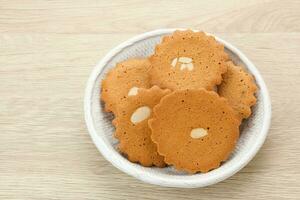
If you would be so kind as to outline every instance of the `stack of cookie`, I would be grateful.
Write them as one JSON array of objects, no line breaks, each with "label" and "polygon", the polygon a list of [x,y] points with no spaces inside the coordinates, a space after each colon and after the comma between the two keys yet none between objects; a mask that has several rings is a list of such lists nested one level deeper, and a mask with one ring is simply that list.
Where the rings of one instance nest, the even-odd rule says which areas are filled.
[{"label": "stack of cookie", "polygon": [[190,173],[207,172],[218,167],[221,163],[227,159],[234,148],[239,137],[239,127],[242,121],[251,115],[251,107],[257,102],[254,94],[257,88],[252,76],[241,67],[234,64],[224,50],[224,46],[218,43],[215,38],[204,33],[189,31],[175,31],[172,35],[163,37],[162,42],[156,46],[154,54],[148,58],[138,59],[130,59],[117,64],[117,66],[110,71],[102,82],[101,98],[105,104],[105,110],[114,114],[116,118],[112,121],[116,129],[115,136],[119,141],[119,151],[133,162],[139,163],[144,166],[151,166],[164,167],[170,164],[179,170],[183,170]]}]

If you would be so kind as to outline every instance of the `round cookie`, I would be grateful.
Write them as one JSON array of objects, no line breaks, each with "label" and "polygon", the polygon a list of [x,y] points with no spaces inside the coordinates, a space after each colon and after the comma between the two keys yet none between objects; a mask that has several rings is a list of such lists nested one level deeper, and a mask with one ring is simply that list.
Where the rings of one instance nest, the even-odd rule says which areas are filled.
[{"label": "round cookie", "polygon": [[204,88],[208,90],[212,90],[217,85],[221,83],[222,75],[227,70],[226,63],[228,56],[224,51],[224,46],[216,41],[214,37],[208,36],[202,32],[194,32],[190,30],[185,31],[175,31],[171,36],[166,36],[162,39],[162,43],[156,46],[154,54],[150,57],[151,67],[149,72],[152,85],[157,85],[162,88],[168,88],[172,90],[187,89],[197,89]]},{"label": "round cookie", "polygon": [[164,158],[158,154],[156,144],[152,142],[151,137],[151,131],[148,125],[148,120],[152,115],[152,109],[155,105],[159,103],[160,99],[167,94],[170,93],[170,90],[163,90],[156,86],[149,89],[138,89],[138,94],[135,96],[131,96],[122,102],[122,104],[116,115],[116,117],[113,122],[116,128],[115,136],[119,141],[119,150],[128,157],[129,160],[133,162],[138,162],[144,166],[153,166],[164,167],[165,165]]},{"label": "round cookie", "polygon": [[241,67],[235,65],[231,62],[228,62],[228,68],[227,72],[223,76],[223,83],[219,86],[218,91],[219,95],[226,98],[231,106],[232,106],[237,113],[238,117],[242,120],[242,119],[247,118],[251,115],[251,108],[256,102],[256,98],[254,95],[257,89],[257,87],[254,81],[254,78]]},{"label": "round cookie", "polygon": [[239,136],[239,128],[240,122],[236,117],[235,113],[224,97],[219,97],[217,93],[202,89],[198,90],[186,90],[176,91],[162,98],[159,104],[154,107],[153,112],[153,116],[148,122],[150,128],[152,132],[151,138],[157,144],[159,154],[165,157],[166,164],[174,165],[176,169],[183,170],[190,173],[203,172],[207,172],[219,166],[221,162],[226,160],[234,148]]},{"label": "round cookie", "polygon": [[148,74],[150,67],[150,62],[146,59],[128,59],[128,60],[118,63],[115,68],[112,69],[106,76],[102,83],[101,99],[105,102],[105,111],[109,112],[111,111],[115,113],[120,102],[127,98],[129,96],[133,96],[137,94],[137,88],[150,88],[150,82]]}]

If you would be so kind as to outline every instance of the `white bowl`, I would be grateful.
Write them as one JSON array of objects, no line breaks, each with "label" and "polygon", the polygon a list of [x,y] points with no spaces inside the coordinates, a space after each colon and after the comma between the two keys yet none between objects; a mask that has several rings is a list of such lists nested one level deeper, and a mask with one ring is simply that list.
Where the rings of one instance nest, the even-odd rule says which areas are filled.
[{"label": "white bowl", "polygon": [[117,151],[116,147],[118,142],[113,136],[114,128],[111,123],[113,116],[104,112],[102,103],[100,101],[100,84],[108,69],[114,67],[116,63],[124,60],[128,58],[141,57],[147,57],[153,53],[155,45],[159,43],[162,36],[172,33],[176,29],[162,29],[145,33],[129,39],[110,51],[98,64],[90,76],[86,87],[84,106],[86,123],[91,137],[98,149],[107,160],[120,170],[145,182],[162,186],[188,188],[202,187],[217,183],[231,176],[243,168],[255,155],[261,147],[264,142],[268,132],[271,118],[271,105],[267,88],[259,72],[254,65],[242,52],[232,45],[225,41],[216,37],[217,41],[224,44],[226,52],[230,54],[235,63],[245,66],[250,73],[254,75],[257,84],[259,89],[256,94],[257,98],[257,104],[252,108],[253,113],[249,119],[243,122],[241,133],[238,143],[234,151],[228,160],[218,168],[206,173],[200,173],[192,175],[177,171],[170,167],[164,168],[146,167],[130,162]]}]

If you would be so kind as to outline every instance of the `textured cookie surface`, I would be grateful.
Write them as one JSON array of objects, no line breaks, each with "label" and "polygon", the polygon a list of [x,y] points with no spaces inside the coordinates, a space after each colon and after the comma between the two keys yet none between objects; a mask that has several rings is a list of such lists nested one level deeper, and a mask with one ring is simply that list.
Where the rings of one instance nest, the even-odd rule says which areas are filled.
[{"label": "textured cookie surface", "polygon": [[225,61],[228,60],[228,56],[224,51],[224,46],[218,43],[213,36],[208,36],[202,32],[194,32],[189,30],[187,31],[175,31],[172,35],[164,37],[161,44],[157,45],[155,49],[155,53],[150,57],[151,66],[150,75],[152,85],[157,85],[162,88],[168,88],[172,90],[185,89],[195,89],[206,88],[204,89],[212,90],[214,86],[220,84],[222,79],[222,74],[226,72],[227,67]]},{"label": "textured cookie surface", "polygon": [[101,98],[105,103],[105,111],[112,111],[115,113],[120,102],[127,98],[129,96],[133,96],[137,94],[137,88],[150,88],[150,83],[148,73],[150,66],[148,59],[131,59],[118,63],[115,68],[114,68],[108,73],[106,77],[102,82],[102,87]]},{"label": "textured cookie surface", "polygon": [[257,87],[252,76],[243,69],[242,67],[234,65],[232,62],[228,62],[228,70],[223,76],[223,80],[222,84],[218,87],[218,92],[220,96],[225,97],[237,113],[237,114],[240,119],[247,118],[251,115],[251,108],[256,102],[256,98],[254,95],[257,89]]},{"label": "textured cookie surface", "polygon": [[158,104],[161,98],[171,92],[168,90],[163,90],[155,86],[149,89],[138,89],[138,94],[135,96],[129,96],[126,100],[122,102],[122,105],[118,112],[114,121],[113,122],[116,128],[115,136],[119,141],[119,149],[122,153],[126,155],[129,160],[133,162],[138,162],[144,166],[153,166],[164,167],[165,163],[163,157],[158,154],[156,144],[152,142],[151,137],[151,131],[148,125],[148,120],[152,115],[152,108],[157,104]]},{"label": "textured cookie surface", "polygon": [[237,119],[234,111],[225,99],[220,97],[214,92],[209,92],[203,89],[198,90],[186,90],[176,91],[162,98],[159,104],[153,109],[153,116],[148,122],[152,132],[152,140],[157,144],[159,153],[164,156],[166,164],[174,165],[176,169],[183,170],[191,173],[202,172],[206,172],[219,166],[221,162],[226,160],[234,148],[239,135],[239,129],[240,121]]}]

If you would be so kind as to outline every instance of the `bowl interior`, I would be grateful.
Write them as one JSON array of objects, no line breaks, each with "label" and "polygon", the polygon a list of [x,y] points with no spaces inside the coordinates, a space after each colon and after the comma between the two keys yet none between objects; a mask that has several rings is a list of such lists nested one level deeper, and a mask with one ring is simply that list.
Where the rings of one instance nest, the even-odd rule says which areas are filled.
[{"label": "bowl interior", "polygon": [[[226,178],[224,176],[219,178],[219,175],[227,171],[239,162],[240,167],[230,174],[227,175],[227,177],[231,175],[244,166],[240,163],[242,159],[243,161],[245,156],[249,156],[249,152],[253,145],[259,137],[263,129],[264,107],[262,90],[260,89],[261,85],[258,83],[259,88],[256,94],[257,100],[257,104],[252,109],[253,113],[249,119],[243,122],[241,129],[241,133],[236,147],[229,159],[216,169],[204,174],[200,173],[192,175],[177,171],[172,167],[161,168],[151,167],[144,167],[138,164],[131,163],[118,152],[117,147],[118,142],[113,136],[114,128],[111,122],[113,118],[112,114],[104,112],[103,103],[99,101],[100,97],[100,87],[101,82],[108,70],[114,67],[116,63],[129,58],[136,58],[147,57],[153,53],[155,45],[159,43],[163,35],[168,34],[168,32],[164,32],[150,35],[145,38],[140,38],[133,42],[128,43],[121,48],[117,49],[106,58],[105,62],[100,63],[96,68],[95,81],[93,85],[91,97],[91,105],[90,109],[92,123],[97,136],[93,138],[100,151],[105,154],[109,151],[111,155],[104,155],[109,160],[118,168],[142,180],[156,184],[171,186],[179,186],[174,182],[170,184],[170,181],[181,181],[181,184],[190,187],[208,185]],[[242,59],[225,44],[225,50],[230,56],[234,63],[242,65],[255,76],[258,72],[247,66],[247,63]],[[101,140],[101,145],[105,145],[106,151],[105,153],[101,150],[104,147],[99,147],[100,143],[97,144],[97,140]],[[210,180],[210,182],[200,183],[196,180]],[[161,182],[157,183],[154,179],[159,178]],[[220,43],[225,42],[217,38]]]}]

